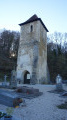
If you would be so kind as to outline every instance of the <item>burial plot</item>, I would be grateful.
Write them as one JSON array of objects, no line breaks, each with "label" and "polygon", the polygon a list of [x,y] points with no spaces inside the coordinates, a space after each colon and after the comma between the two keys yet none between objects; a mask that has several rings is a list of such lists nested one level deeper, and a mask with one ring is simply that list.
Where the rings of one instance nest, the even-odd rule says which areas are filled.
[{"label": "burial plot", "polygon": [[[14,107],[20,104],[18,100],[20,100],[17,98],[21,98],[19,99],[24,98],[31,99],[39,96],[43,94],[42,92],[39,92],[39,89],[35,89],[31,87],[27,87],[23,86],[25,87],[18,88],[16,92],[16,90],[12,91],[13,90],[0,89],[0,104],[2,104],[10,107]],[[20,91],[19,92],[19,90],[20,90]]]},{"label": "burial plot", "polygon": [[[7,105],[5,106],[13,107],[14,105],[14,101],[19,98],[19,95],[18,95],[13,92],[5,90],[0,90],[0,104]],[[15,104],[18,105],[18,102]]]},{"label": "burial plot", "polygon": [[25,98],[29,98],[29,99],[42,95],[43,93],[38,90],[40,89],[35,89],[32,87],[22,86],[24,87],[20,87],[15,91],[24,97]]}]

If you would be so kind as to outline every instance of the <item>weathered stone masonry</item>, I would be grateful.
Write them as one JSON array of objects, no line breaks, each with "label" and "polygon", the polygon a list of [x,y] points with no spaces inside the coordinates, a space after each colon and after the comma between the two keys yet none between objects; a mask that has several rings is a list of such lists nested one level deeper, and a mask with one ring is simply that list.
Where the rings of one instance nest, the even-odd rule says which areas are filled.
[{"label": "weathered stone masonry", "polygon": [[20,24],[21,28],[20,33],[20,40],[18,53],[17,66],[17,80],[21,80],[22,83],[31,83],[29,84],[44,83],[42,82],[48,83],[47,74],[47,33],[48,31],[46,27],[43,23],[42,20],[35,15],[33,16],[25,22]]}]

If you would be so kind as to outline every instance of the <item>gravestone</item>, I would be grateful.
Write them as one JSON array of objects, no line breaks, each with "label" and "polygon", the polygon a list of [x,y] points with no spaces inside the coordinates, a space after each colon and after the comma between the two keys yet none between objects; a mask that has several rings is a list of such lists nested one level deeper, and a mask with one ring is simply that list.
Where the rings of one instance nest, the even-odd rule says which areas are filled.
[{"label": "gravestone", "polygon": [[62,81],[62,77],[58,74],[56,78],[56,90],[58,91],[62,91],[63,90]]},{"label": "gravestone", "polygon": [[16,88],[17,86],[16,73],[16,71],[14,70],[12,70],[11,75],[10,87],[12,88]]}]

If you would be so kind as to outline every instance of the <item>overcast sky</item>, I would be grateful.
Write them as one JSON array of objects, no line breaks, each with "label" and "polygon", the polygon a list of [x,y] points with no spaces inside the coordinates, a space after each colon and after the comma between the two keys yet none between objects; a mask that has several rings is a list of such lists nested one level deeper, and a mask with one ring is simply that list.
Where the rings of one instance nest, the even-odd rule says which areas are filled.
[{"label": "overcast sky", "polygon": [[67,0],[0,0],[0,29],[5,28],[9,30],[20,30],[20,26],[18,24],[22,23],[31,17],[32,15],[37,14],[37,16],[41,18],[44,23],[49,31],[49,33],[51,33],[55,32],[55,31],[64,33],[67,32]]}]

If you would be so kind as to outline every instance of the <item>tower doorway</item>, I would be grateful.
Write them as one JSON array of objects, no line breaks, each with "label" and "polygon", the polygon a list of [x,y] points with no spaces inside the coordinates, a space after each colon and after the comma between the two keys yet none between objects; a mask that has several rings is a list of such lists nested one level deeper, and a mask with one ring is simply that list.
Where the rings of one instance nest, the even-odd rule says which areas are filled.
[{"label": "tower doorway", "polygon": [[30,74],[27,70],[24,75],[24,84],[30,84]]}]

